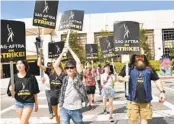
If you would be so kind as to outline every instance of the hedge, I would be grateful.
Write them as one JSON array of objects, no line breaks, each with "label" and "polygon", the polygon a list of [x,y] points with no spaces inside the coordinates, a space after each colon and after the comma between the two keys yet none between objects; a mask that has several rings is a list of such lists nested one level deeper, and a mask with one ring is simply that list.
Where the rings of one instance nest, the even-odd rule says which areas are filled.
[{"label": "hedge", "polygon": [[151,60],[149,61],[151,65],[155,71],[160,71],[160,61],[158,60]]},{"label": "hedge", "polygon": [[[160,64],[159,60],[151,60],[149,61],[152,67],[153,67],[155,71],[160,71]],[[124,66],[126,64],[119,62],[114,62],[115,68],[116,66],[116,71],[119,73]],[[103,62],[101,62],[101,64],[103,67],[105,63]],[[94,63],[94,67],[98,66],[97,65],[97,63]]]}]

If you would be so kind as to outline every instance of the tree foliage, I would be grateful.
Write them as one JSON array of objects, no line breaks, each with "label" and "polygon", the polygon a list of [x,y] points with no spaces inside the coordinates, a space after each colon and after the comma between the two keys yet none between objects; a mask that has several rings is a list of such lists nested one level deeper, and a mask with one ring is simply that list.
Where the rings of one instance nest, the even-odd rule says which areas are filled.
[{"label": "tree foliage", "polygon": [[150,48],[149,44],[147,44],[148,37],[144,34],[146,34],[146,30],[145,29],[141,29],[140,32],[140,48],[143,49],[144,53],[147,57],[148,59],[152,59],[151,51]]},{"label": "tree foliage", "polygon": [[[73,32],[73,30],[70,34],[69,40],[69,44],[72,49],[77,55],[80,59],[82,63],[85,61],[85,53],[83,45],[81,41],[80,37],[79,37],[77,32]],[[64,40],[66,40],[67,33],[64,33]],[[68,55],[68,58],[71,58],[72,57],[70,53],[68,53],[67,57]]]},{"label": "tree foliage", "polygon": [[171,43],[171,48],[169,50],[169,56],[174,59],[174,42]]}]

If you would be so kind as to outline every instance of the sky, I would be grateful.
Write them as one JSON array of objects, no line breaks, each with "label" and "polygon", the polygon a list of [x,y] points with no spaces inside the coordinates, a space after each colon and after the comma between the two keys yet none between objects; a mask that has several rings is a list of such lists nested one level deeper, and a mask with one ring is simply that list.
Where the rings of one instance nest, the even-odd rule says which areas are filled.
[{"label": "sky", "polygon": [[[59,1],[58,12],[61,12],[72,9],[84,10],[86,14],[93,13],[103,13],[120,12],[139,11],[158,10],[169,10],[174,9],[174,1],[133,1],[135,2],[127,1],[60,1],[62,0]],[[1,1],[1,18],[4,19],[24,18],[32,18],[33,16],[35,1],[3,1],[5,0]]]}]

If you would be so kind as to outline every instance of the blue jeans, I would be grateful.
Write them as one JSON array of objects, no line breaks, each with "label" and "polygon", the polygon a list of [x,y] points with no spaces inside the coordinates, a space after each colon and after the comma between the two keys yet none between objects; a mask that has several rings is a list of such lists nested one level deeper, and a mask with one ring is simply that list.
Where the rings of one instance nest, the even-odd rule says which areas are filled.
[{"label": "blue jeans", "polygon": [[49,111],[50,114],[53,114],[53,110],[50,102],[51,97],[50,92],[50,90],[45,90],[45,92],[47,100]]},{"label": "blue jeans", "polygon": [[75,124],[84,124],[82,118],[83,118],[82,114],[81,109],[75,110],[69,110],[62,107],[60,110],[61,124],[70,124],[70,120],[71,118],[74,123]]},{"label": "blue jeans", "polygon": [[34,103],[23,103],[16,100],[15,105],[16,108],[20,108],[23,109],[25,107],[29,107],[33,109],[34,107]]}]

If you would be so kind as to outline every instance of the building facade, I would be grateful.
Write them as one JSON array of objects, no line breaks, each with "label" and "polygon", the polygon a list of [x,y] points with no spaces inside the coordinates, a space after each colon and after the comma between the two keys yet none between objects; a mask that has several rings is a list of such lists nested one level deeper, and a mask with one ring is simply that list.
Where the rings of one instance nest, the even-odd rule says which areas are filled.
[{"label": "building facade", "polygon": [[[109,35],[113,35],[113,25],[115,21],[135,21],[140,23],[140,27],[146,30],[146,34],[144,34],[148,37],[147,42],[151,51],[151,55],[155,60],[159,60],[162,55],[165,54],[170,54],[170,52],[171,44],[174,43],[174,20],[173,16],[174,14],[174,10],[157,10],[155,11],[144,11],[130,12],[108,13],[107,13],[85,14],[84,18],[83,27],[83,31],[79,31],[78,34],[79,37],[83,43],[81,44],[86,44],[91,43],[98,42],[100,37],[101,37],[99,32],[106,30],[111,33],[109,33]],[[14,19],[25,22],[26,28],[26,40],[27,54],[28,60],[32,61],[36,59],[36,50],[34,42],[38,32],[38,27],[33,26],[32,23],[32,18],[29,18],[25,19]],[[42,38],[44,41],[44,49],[43,47],[44,53],[45,63],[49,62],[48,55],[48,43],[51,41],[59,41],[63,40],[63,34],[67,31],[61,31],[48,29],[44,29],[40,28],[40,33],[41,31]],[[58,28],[61,17],[61,13],[59,13],[57,18],[57,22],[56,26]]]}]

